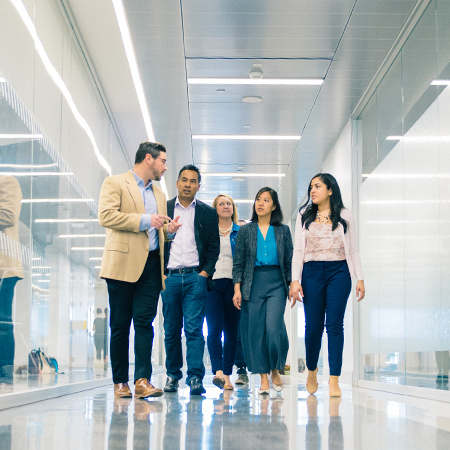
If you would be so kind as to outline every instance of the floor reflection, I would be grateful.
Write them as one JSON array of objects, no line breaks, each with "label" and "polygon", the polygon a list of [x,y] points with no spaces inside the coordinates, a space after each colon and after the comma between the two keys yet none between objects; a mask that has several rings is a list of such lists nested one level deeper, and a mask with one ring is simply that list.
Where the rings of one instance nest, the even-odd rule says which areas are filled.
[{"label": "floor reflection", "polygon": [[[450,404],[416,399],[409,397],[343,387],[343,398],[329,398],[326,384],[322,384],[316,394],[308,396],[303,382],[285,378],[285,389],[277,395],[273,390],[271,396],[258,396],[254,378],[249,387],[228,391],[222,391],[213,386],[210,377],[205,380],[206,394],[202,396],[189,396],[189,388],[182,383],[178,393],[167,394],[157,399],[114,399],[112,386],[84,392],[0,412],[0,450],[25,449],[103,449],[224,450],[243,449],[247,450],[340,449],[374,449],[393,448],[398,449],[447,448],[450,441]],[[153,381],[158,387],[164,384],[165,374],[158,374]]]}]

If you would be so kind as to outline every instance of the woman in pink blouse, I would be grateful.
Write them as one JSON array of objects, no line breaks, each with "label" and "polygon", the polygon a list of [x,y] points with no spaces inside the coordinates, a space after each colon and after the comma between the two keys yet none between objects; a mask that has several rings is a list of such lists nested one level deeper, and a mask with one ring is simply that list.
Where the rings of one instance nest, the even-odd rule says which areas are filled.
[{"label": "woman in pink blouse", "polygon": [[342,396],[338,383],[341,372],[344,339],[343,330],[344,313],[351,290],[351,277],[357,278],[356,293],[359,301],[364,298],[365,290],[362,271],[356,239],[356,227],[352,213],[344,208],[339,187],[335,178],[331,174],[319,173],[314,176],[308,189],[307,199],[301,207],[296,224],[295,235],[294,254],[292,264],[292,282],[289,296],[294,301],[303,301],[306,322],[305,331],[306,363],[308,370],[308,376],[306,386],[309,393],[314,394],[318,388],[317,376],[319,356],[324,325],[326,326],[328,338],[328,355],[330,371],[329,390],[332,397]]}]

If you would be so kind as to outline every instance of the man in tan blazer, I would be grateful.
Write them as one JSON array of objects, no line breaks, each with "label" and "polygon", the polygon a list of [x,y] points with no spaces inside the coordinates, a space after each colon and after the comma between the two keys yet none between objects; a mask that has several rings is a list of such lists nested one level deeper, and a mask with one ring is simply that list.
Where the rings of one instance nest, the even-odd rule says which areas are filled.
[{"label": "man in tan blazer", "polygon": [[166,198],[163,192],[153,184],[153,180],[159,181],[166,170],[166,149],[161,143],[143,142],[136,153],[134,169],[124,174],[107,177],[104,181],[101,189],[99,203],[99,224],[107,229],[107,234],[100,275],[107,282],[110,306],[110,325],[111,329],[110,352],[115,395],[119,397],[132,397],[128,384],[129,355],[129,333],[132,320],[135,328],[135,375],[135,397],[142,398],[162,396],[162,390],[154,387],[150,382],[152,372],[151,355],[154,331],[152,323],[156,315],[160,291],[164,288],[164,243],[168,233],[175,233],[181,225],[177,218],[173,220],[167,216]]},{"label": "man in tan blazer", "polygon": [[0,382],[12,383],[15,350],[14,333],[14,328],[12,320],[12,308],[15,286],[18,280],[23,278],[22,262],[18,228],[21,208],[22,192],[19,183],[15,177],[0,175],[0,350]]}]

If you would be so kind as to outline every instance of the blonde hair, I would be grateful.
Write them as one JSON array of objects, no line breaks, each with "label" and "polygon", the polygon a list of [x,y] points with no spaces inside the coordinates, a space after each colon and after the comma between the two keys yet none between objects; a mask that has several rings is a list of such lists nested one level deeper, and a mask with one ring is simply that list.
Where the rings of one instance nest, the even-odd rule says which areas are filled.
[{"label": "blonde hair", "polygon": [[212,207],[216,209],[217,209],[217,204],[220,197],[224,197],[228,198],[231,202],[233,206],[232,222],[233,221],[236,225],[238,221],[238,212],[234,201],[232,197],[226,194],[219,194],[214,200],[212,204]]}]

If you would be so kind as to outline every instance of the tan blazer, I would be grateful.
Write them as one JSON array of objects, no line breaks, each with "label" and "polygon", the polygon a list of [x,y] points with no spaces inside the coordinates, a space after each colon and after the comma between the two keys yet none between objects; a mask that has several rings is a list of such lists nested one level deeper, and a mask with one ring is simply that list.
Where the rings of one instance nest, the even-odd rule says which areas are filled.
[{"label": "tan blazer", "polygon": [[0,175],[0,279],[15,277],[23,278],[23,272],[21,252],[19,241],[19,233],[18,231],[21,208],[22,192],[19,183],[15,177]]},{"label": "tan blazer", "polygon": [[[148,257],[149,249],[148,231],[139,231],[141,215],[146,213],[142,196],[132,172],[128,171],[127,173],[108,177],[104,180],[101,190],[99,201],[99,224],[106,228],[107,234],[100,273],[100,277],[130,282],[136,282],[142,274]],[[164,242],[167,237],[167,224],[158,230],[161,267],[162,290],[165,290],[164,275]],[[167,206],[165,194],[153,184],[152,188],[156,200],[158,214],[167,215]]]}]

